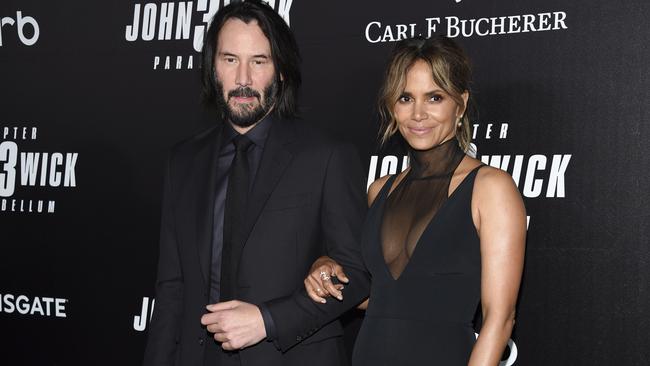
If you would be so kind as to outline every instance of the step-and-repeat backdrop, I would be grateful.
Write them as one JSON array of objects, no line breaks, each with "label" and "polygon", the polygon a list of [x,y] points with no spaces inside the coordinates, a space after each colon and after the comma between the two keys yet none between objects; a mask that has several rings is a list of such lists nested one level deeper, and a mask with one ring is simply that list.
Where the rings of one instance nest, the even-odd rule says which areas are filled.
[{"label": "step-and-repeat backdrop", "polygon": [[[304,85],[301,96],[302,118],[356,144],[367,168],[368,182],[404,167],[402,153],[377,148],[376,96],[388,54],[397,39],[443,33],[458,40],[466,49],[474,64],[473,94],[479,110],[473,121],[473,141],[481,161],[510,172],[525,199],[529,220],[525,273],[518,308],[517,325],[501,365],[646,365],[650,362],[649,319],[650,299],[648,153],[647,147],[650,87],[647,15],[650,11],[648,1],[470,0],[274,0],[269,2],[294,30],[303,54]],[[201,38],[212,15],[230,1],[72,1],[2,0],[0,8],[0,361],[5,365],[138,365],[141,361],[149,318],[153,307],[163,161],[170,145],[215,124],[215,113],[201,105],[199,79]],[[361,316],[353,314],[347,316],[349,344]]]}]

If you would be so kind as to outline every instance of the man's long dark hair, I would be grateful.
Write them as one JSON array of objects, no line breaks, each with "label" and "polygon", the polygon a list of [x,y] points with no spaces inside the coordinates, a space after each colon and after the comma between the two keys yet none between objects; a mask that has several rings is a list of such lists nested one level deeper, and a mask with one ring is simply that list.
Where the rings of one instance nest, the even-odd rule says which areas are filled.
[{"label": "man's long dark hair", "polygon": [[225,22],[230,19],[238,19],[248,24],[255,19],[258,25],[269,41],[276,74],[276,80],[279,86],[274,110],[277,115],[284,118],[291,118],[297,116],[297,102],[298,90],[301,84],[300,63],[301,59],[296,41],[290,29],[283,19],[268,5],[258,0],[250,0],[243,2],[233,3],[224,7],[215,15],[205,36],[202,54],[202,71],[203,97],[205,102],[214,103],[217,97],[216,78],[214,67],[214,59],[217,48],[218,35]]}]

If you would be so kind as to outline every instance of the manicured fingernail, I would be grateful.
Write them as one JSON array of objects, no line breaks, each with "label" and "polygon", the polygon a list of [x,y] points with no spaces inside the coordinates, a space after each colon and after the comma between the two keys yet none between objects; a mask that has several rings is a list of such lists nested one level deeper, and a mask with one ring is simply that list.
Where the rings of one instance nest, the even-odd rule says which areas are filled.
[{"label": "manicured fingernail", "polygon": [[321,303],[325,304],[326,302],[326,300],[324,299],[320,301],[322,302]]}]

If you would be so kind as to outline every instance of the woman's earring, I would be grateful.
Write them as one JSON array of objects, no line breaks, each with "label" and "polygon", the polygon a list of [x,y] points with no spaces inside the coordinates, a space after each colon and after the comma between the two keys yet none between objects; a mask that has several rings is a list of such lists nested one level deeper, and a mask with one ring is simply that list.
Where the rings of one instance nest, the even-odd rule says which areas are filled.
[{"label": "woman's earring", "polygon": [[460,118],[459,118],[457,122],[457,126],[459,129],[462,125],[462,122]]}]

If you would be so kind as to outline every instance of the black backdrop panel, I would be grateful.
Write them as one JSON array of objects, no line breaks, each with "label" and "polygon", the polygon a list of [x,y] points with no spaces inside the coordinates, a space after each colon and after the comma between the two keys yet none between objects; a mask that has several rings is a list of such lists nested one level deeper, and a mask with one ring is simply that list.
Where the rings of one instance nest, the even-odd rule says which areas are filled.
[{"label": "black backdrop panel", "polygon": [[[509,1],[489,2],[473,0],[332,1],[278,0],[271,2],[293,28],[303,53],[304,86],[301,94],[302,118],[356,144],[368,168],[369,183],[383,173],[394,172],[402,166],[403,152],[393,145],[380,149],[377,145],[376,95],[390,49],[399,37],[437,33],[453,36],[466,48],[474,64],[473,96],[477,105],[474,142],[479,158],[512,174],[523,194],[530,218],[525,272],[519,304],[516,329],[501,365],[646,365],[650,359],[647,309],[650,304],[648,204],[648,116],[649,79],[646,17],[650,10],[646,1],[611,2],[577,1]],[[200,55],[197,50],[208,15],[222,7],[225,1],[119,2],[6,0],[0,4],[0,330],[2,358],[11,365],[138,365],[141,360],[153,298],[163,160],[170,145],[214,124],[216,113],[200,104]],[[360,317],[350,314],[348,340],[350,346]]]}]

